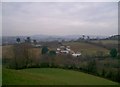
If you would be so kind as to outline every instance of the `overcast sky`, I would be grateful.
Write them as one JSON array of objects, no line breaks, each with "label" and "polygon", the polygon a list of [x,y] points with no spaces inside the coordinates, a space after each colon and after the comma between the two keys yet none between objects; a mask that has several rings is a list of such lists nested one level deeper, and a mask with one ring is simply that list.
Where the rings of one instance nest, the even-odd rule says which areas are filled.
[{"label": "overcast sky", "polygon": [[118,34],[118,3],[116,2],[71,2],[35,2],[37,3],[31,2],[5,2],[3,3],[2,4],[2,27],[3,31],[2,32],[3,36],[12,36],[31,35],[38,35],[42,34],[49,35],[81,35],[85,34],[90,35],[105,35],[103,36],[109,35],[113,35]]}]

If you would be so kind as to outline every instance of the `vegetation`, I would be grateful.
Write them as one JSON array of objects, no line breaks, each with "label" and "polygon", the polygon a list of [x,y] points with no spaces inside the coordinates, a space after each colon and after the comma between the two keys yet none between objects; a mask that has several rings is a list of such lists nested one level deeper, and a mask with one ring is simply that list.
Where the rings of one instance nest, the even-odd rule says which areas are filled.
[{"label": "vegetation", "polygon": [[[57,68],[70,69],[80,71],[94,75],[102,77],[115,81],[119,82],[120,81],[118,77],[120,76],[119,73],[120,71],[118,70],[120,65],[119,60],[120,62],[119,58],[115,57],[116,58],[111,58],[110,53],[109,55],[110,50],[101,46],[102,45],[95,45],[92,43],[87,42],[83,41],[79,42],[80,41],[73,41],[67,42],[65,41],[61,44],[63,45],[67,45],[71,47],[71,49],[75,51],[76,52],[81,52],[82,54],[83,55],[76,58],[69,54],[56,54],[56,51],[53,49],[56,49],[60,44],[56,42],[57,43],[52,42],[48,43],[49,42],[45,42],[43,47],[41,48],[35,48],[31,45],[31,41],[30,36],[24,43],[16,44],[13,45],[8,47],[8,48],[6,47],[3,48],[3,63],[5,67],[9,68],[13,68],[17,70],[19,69],[32,68]],[[111,50],[111,55],[116,53],[115,52],[115,51]],[[54,43],[55,45],[52,44]],[[49,50],[48,48],[49,46]],[[7,49],[9,48],[9,50]]]},{"label": "vegetation", "polygon": [[49,50],[45,45],[42,49],[41,53],[44,54],[48,53]]},{"label": "vegetation", "polygon": [[52,50],[50,52],[49,50],[49,54],[52,56],[55,56],[56,55],[56,51]]},{"label": "vegetation", "polygon": [[118,47],[119,41],[117,40],[93,40],[89,42],[91,44],[105,48],[109,50],[113,49],[114,48],[118,49]]},{"label": "vegetation", "polygon": [[110,52],[111,57],[114,57],[112,58],[117,57],[117,51],[114,47],[114,49],[111,49]]},{"label": "vegetation", "polygon": [[80,72],[69,70],[60,69],[54,68],[35,68],[27,69],[17,70],[7,69],[3,68],[3,77],[4,75],[3,81],[3,85],[117,85],[118,83],[105,79],[91,75]]},{"label": "vegetation", "polygon": [[72,50],[74,50],[76,52],[81,52],[83,56],[87,56],[92,57],[98,54],[98,50],[99,51],[103,52],[104,57],[106,55],[108,55],[109,51],[108,49],[94,45],[95,44],[91,44],[84,42],[65,42],[62,44],[70,46]]},{"label": "vegetation", "polygon": [[2,64],[0,64],[0,85],[2,85]]},{"label": "vegetation", "polygon": [[21,41],[20,38],[18,38],[15,40],[19,43]]}]

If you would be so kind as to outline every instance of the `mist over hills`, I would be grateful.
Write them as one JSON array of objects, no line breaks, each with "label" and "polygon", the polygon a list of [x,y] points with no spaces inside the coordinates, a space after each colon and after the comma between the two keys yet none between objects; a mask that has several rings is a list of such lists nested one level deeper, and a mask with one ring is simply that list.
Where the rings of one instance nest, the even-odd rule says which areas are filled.
[{"label": "mist over hills", "polygon": [[[39,34],[41,35],[37,35],[25,36],[3,36],[1,39],[3,40],[0,40],[0,44],[5,43],[15,43],[16,42],[16,38],[19,37],[21,40],[22,43],[26,38],[26,37],[30,37],[32,40],[35,39],[38,41],[55,41],[55,40],[59,41],[66,40],[64,41],[76,40],[83,37],[83,35],[65,35],[61,36],[53,35],[45,35]],[[111,36],[113,35],[109,36],[101,36],[91,35],[85,35],[85,38],[87,38],[87,36],[89,36],[91,40],[92,39],[96,39],[94,38],[101,39],[110,38],[114,39],[115,37],[116,36],[120,36],[118,35]]]},{"label": "mist over hills", "polygon": [[[60,39],[69,40],[73,40],[71,39],[75,40],[79,38],[82,38],[83,35],[65,35],[61,36],[57,35],[59,36],[55,35],[34,35],[30,37],[33,38],[38,39],[36,38],[41,39],[58,39],[56,40]],[[100,39],[110,37],[108,36],[102,36],[90,35],[85,35],[85,38],[88,36],[91,38],[99,38]]]}]

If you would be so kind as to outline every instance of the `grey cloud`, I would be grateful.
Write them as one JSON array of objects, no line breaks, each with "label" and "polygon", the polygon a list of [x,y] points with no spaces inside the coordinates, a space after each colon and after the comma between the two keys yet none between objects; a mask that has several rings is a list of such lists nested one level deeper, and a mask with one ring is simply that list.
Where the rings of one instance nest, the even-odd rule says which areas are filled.
[{"label": "grey cloud", "polygon": [[118,17],[117,11],[118,8],[117,3],[113,2],[99,2],[93,3],[95,2],[81,2],[77,3],[63,2],[55,3],[57,2],[43,3],[45,2],[33,3],[24,3],[26,2],[21,3],[17,2],[18,3],[3,3],[3,35],[24,35],[43,34],[58,35],[77,34],[92,34],[97,35],[99,34],[104,35],[117,34],[117,21]]}]

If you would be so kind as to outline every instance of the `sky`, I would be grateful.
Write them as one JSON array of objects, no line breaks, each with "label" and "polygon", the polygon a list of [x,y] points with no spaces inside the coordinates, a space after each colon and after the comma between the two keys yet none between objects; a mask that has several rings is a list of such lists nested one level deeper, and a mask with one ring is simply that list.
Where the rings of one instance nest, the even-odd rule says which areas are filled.
[{"label": "sky", "polygon": [[119,0],[1,0],[1,2],[119,2]]},{"label": "sky", "polygon": [[3,2],[2,5],[2,35],[5,36],[17,36],[36,35],[42,35],[40,34],[47,35],[92,35],[100,35],[105,36],[118,34],[118,3],[116,2]]}]

